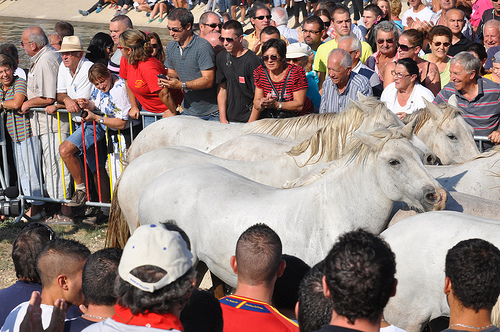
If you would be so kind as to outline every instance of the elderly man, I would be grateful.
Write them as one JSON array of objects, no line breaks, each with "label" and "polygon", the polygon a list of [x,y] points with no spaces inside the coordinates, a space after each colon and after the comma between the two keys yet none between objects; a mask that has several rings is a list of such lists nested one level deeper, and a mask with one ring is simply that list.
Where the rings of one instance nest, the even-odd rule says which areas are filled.
[{"label": "elderly man", "polygon": [[217,98],[219,109],[221,123],[238,122],[248,122],[252,110],[255,88],[253,72],[260,64],[260,59],[251,51],[243,47],[242,43],[243,37],[243,29],[240,23],[235,20],[230,20],[224,24],[221,33],[221,39],[225,50],[218,54],[216,60],[217,67],[216,76],[216,82],[218,86]]},{"label": "elderly man", "polygon": [[210,11],[207,11],[200,16],[199,22],[199,26],[200,30],[199,37],[204,38],[210,33],[215,32],[220,33],[221,27],[222,26],[220,16],[214,12]]},{"label": "elderly man", "polygon": [[382,85],[378,76],[374,71],[369,68],[360,61],[361,49],[361,43],[357,37],[352,35],[350,36],[346,36],[341,39],[337,47],[346,51],[350,54],[352,61],[352,71],[365,77],[369,80],[374,96],[380,97],[383,89]]},{"label": "elderly man", "polygon": [[184,8],[175,8],[168,16],[168,28],[173,39],[166,47],[166,65],[168,69],[168,80],[160,79],[160,83],[169,89],[182,89],[184,92],[183,106],[184,110],[182,114],[199,117],[205,120],[219,121],[219,117],[217,101],[217,90],[214,85],[215,71],[215,54],[213,49],[209,42],[193,33],[193,26],[194,18],[192,13],[188,10]]},{"label": "elderly man", "polygon": [[[133,29],[133,24],[129,17],[125,15],[118,15],[111,20],[109,30],[114,43],[117,48],[115,52],[111,58],[108,64],[108,69],[113,73],[117,75],[119,74],[120,64],[122,53],[119,47],[119,36],[127,29]],[[134,118],[139,117],[133,112],[128,113]]]},{"label": "elderly man", "polygon": [[[103,202],[109,202],[109,180],[104,166],[105,156],[100,155],[99,166],[97,164],[95,153],[94,136],[98,142],[104,138],[104,131],[100,125],[96,126],[95,134],[91,123],[84,122],[71,136],[60,145],[59,152],[66,166],[73,177],[76,184],[75,191],[68,206],[73,207],[83,206],[87,200],[87,190],[79,159],[76,154],[82,154],[84,150],[84,143],[87,152],[85,161],[94,175],[95,184],[99,182],[101,190],[100,194]],[[76,122],[83,121],[79,115],[81,109],[78,103],[77,99],[82,98],[89,99],[91,95],[93,84],[89,81],[88,72],[93,63],[84,57],[85,52],[78,36],[69,36],[64,38],[60,51],[63,61],[60,66],[58,76],[57,101],[57,105],[47,107],[47,112],[55,112],[57,108],[66,108],[72,115],[72,119]],[[97,167],[100,168],[100,179],[97,178]],[[84,132],[85,140],[82,140],[82,129]]]},{"label": "elderly man", "polygon": [[[39,27],[32,27],[23,31],[21,45],[31,58],[27,84],[27,90],[28,100],[23,103],[20,113],[24,114],[28,112],[30,108],[44,108],[55,103],[57,91],[56,87],[58,70],[61,58],[50,45],[44,31]],[[60,114],[60,129],[59,131],[57,116],[52,111],[45,115],[33,111],[30,116],[33,134],[39,138],[43,155],[43,170],[47,191],[50,197],[56,199],[64,199],[65,191],[63,184],[60,159],[58,151],[59,144],[69,136],[69,123],[67,114]],[[65,169],[65,183],[69,184],[70,179],[69,172]]]},{"label": "elderly man", "polygon": [[324,29],[324,22],[317,16],[313,15],[304,20],[301,31],[302,36],[305,43],[311,47],[311,48],[315,55],[320,45],[323,44],[322,37]]},{"label": "elderly man", "polygon": [[291,43],[297,43],[299,38],[297,30],[288,28],[287,26],[289,18],[285,9],[281,7],[276,7],[271,10],[272,19],[276,24],[276,26],[282,36],[283,36]]},{"label": "elderly man", "polygon": [[434,103],[438,105],[443,102],[448,102],[452,95],[456,95],[459,104],[462,108],[464,112],[463,116],[466,122],[474,128],[474,135],[488,137],[491,142],[482,142],[485,149],[491,148],[495,144],[500,143],[500,133],[499,129],[500,115],[500,109],[498,106],[500,103],[500,85],[489,80],[479,76],[481,65],[480,61],[475,56],[468,52],[461,52],[454,57],[450,62],[450,71],[451,81],[439,92],[434,101]]},{"label": "elderly man", "polygon": [[483,28],[483,33],[484,45],[487,51],[491,48],[495,47],[500,45],[500,21],[495,20],[491,20],[487,22],[486,22]]},{"label": "elderly man", "polygon": [[451,45],[449,49],[447,54],[452,57],[462,51],[467,49],[472,43],[462,32],[465,25],[465,17],[464,13],[460,9],[452,8],[447,11],[445,15],[445,19],[446,25],[452,32],[453,36],[452,37]]},{"label": "elderly man", "polygon": [[[349,12],[345,7],[340,6],[333,11],[332,18],[332,23],[336,32],[336,38],[323,44],[318,49],[314,61],[313,69],[318,72],[318,76],[320,80],[320,86],[325,79],[327,71],[327,64],[330,52],[338,47],[338,43],[342,37],[351,35],[351,20]],[[367,42],[361,41],[362,47],[360,59],[364,64],[372,52],[371,47]]]},{"label": "elderly man", "polygon": [[329,113],[333,112],[338,113],[342,112],[349,103],[350,99],[354,100],[358,100],[358,91],[367,96],[372,96],[372,91],[369,80],[365,76],[352,72],[352,59],[349,53],[342,49],[334,49],[331,53],[328,59],[328,75],[323,85],[323,92],[319,109],[319,113]]},{"label": "elderly man", "polygon": [[395,295],[397,282],[395,275],[396,269],[395,256],[385,241],[361,229],[343,234],[333,246],[324,261],[324,275],[322,281],[324,295],[331,300],[333,308],[330,324],[322,327],[318,332],[331,332],[335,331],[352,332],[362,331],[366,332],[379,331],[384,308],[390,297]]},{"label": "elderly man", "polygon": [[255,224],[242,233],[237,242],[235,256],[231,256],[230,263],[232,268],[237,277],[237,287],[235,293],[220,300],[223,313],[225,332],[248,331],[299,331],[297,324],[282,315],[270,304],[276,279],[282,275],[286,265],[282,257],[282,244],[278,235],[265,224]]}]

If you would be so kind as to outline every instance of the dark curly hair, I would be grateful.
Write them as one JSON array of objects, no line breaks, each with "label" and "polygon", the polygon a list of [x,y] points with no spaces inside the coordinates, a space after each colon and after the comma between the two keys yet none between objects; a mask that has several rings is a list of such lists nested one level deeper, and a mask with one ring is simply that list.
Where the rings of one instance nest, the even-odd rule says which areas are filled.
[{"label": "dark curly hair", "polygon": [[395,257],[387,243],[378,237],[359,228],[358,230],[346,233],[339,238],[325,259],[325,267],[324,272],[334,311],[339,315],[346,317],[353,324],[358,318],[367,319],[373,323],[378,322],[387,303],[393,292],[395,284]]},{"label": "dark curly hair", "polygon": [[500,253],[499,249],[489,242],[481,239],[471,239],[462,241],[449,250],[446,256],[445,270],[445,274],[450,280],[454,296],[461,302],[464,307],[475,310],[477,312],[481,309],[491,310],[495,304],[500,293]]}]

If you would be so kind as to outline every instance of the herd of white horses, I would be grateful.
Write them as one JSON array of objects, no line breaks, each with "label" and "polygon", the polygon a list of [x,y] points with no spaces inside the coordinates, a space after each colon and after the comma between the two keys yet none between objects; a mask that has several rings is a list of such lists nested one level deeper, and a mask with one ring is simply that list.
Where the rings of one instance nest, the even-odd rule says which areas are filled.
[{"label": "herd of white horses", "polygon": [[115,187],[108,232],[108,245],[122,246],[138,225],[173,220],[190,236],[194,261],[203,261],[214,274],[229,285],[235,286],[236,278],[229,265],[237,239],[242,232],[255,223],[266,223],[278,233],[283,243],[283,252],[298,257],[311,266],[324,258],[339,235],[360,227],[382,236],[396,253],[398,287],[396,296],[391,299],[384,313],[386,319],[393,324],[409,331],[420,331],[426,323],[435,318],[450,315],[444,292],[444,263],[447,250],[463,239],[480,237],[500,247],[500,153],[495,151],[480,154],[473,139],[473,130],[464,120],[460,109],[450,104],[431,104],[406,118],[404,123],[382,103],[372,98],[361,98],[341,114],[326,114],[284,119],[266,119],[247,124],[224,124],[203,121],[194,117],[178,116],[158,121],[144,129],[135,139],[128,152],[128,164]]}]

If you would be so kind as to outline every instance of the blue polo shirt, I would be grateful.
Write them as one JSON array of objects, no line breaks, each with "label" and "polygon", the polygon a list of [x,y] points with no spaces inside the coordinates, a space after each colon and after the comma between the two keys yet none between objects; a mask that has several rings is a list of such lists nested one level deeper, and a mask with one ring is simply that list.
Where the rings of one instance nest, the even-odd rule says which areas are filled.
[{"label": "blue polo shirt", "polygon": [[[194,34],[192,39],[187,46],[182,49],[177,41],[172,41],[167,44],[166,49],[166,68],[175,70],[182,82],[191,81],[202,77],[201,71],[207,70],[215,67],[215,54],[213,49],[209,42]],[[189,90],[184,93],[183,107],[185,112],[190,115],[197,116],[202,116],[210,114],[218,110],[217,99],[217,88],[215,82],[212,88],[201,90]]]}]

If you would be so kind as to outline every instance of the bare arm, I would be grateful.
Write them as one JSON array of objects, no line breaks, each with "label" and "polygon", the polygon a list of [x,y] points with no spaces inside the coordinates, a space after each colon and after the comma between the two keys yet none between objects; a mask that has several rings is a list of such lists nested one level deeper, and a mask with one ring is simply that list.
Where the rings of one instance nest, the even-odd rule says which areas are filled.
[{"label": "bare arm", "polygon": [[133,93],[130,89],[128,85],[127,80],[125,80],[124,79],[128,97],[131,104],[131,108],[129,112],[129,116],[133,119],[138,119],[140,114],[140,110],[138,106],[137,101]]},{"label": "bare arm", "polygon": [[261,105],[261,101],[266,98],[264,98],[264,91],[256,86],[255,91],[253,103],[253,108],[249,119],[248,122],[251,122],[259,119],[260,112],[262,111]]},{"label": "bare arm", "polygon": [[394,78],[392,74],[392,72],[395,68],[395,63],[393,62],[389,62],[385,67],[383,75],[383,85],[384,89],[390,84],[394,82]]},{"label": "bare arm", "polygon": [[[281,103],[282,109],[283,110],[297,112],[301,111],[303,109],[306,95],[308,89],[305,89],[293,92],[293,100],[291,101]],[[261,101],[261,108],[279,108],[279,103],[277,100],[273,99],[266,98],[265,100]]]},{"label": "bare arm", "polygon": [[113,129],[122,130],[126,127],[128,121],[117,118],[106,118],[100,115],[91,112],[96,110],[95,103],[92,101],[84,98],[80,98],[75,100],[81,108],[88,111],[88,115],[84,119],[84,121],[99,121],[100,119],[104,119],[104,125]]},{"label": "bare arm", "polygon": [[42,108],[46,107],[50,105],[54,104],[55,100],[54,98],[36,97],[33,98],[28,100],[24,102],[21,108],[20,114],[24,114],[28,112],[30,108],[38,108],[36,107]]},{"label": "bare arm", "polygon": [[13,99],[4,101],[1,105],[4,109],[11,110],[20,110],[26,97],[24,94],[20,93],[16,93]]},{"label": "bare arm", "polygon": [[[210,88],[213,86],[215,77],[215,67],[207,70],[201,71],[201,77],[194,80],[185,82],[181,82],[178,78],[169,76],[169,80],[160,79],[162,84],[170,89],[182,89],[182,83],[186,83],[186,90],[202,90]],[[170,68],[169,71],[170,74]]]},{"label": "bare arm", "polygon": [[161,101],[166,105],[168,109],[163,113],[163,118],[173,116],[177,115],[176,114],[176,110],[177,106],[168,88],[162,88],[162,89],[158,91],[158,95]]},{"label": "bare arm", "polygon": [[319,92],[322,96],[323,90],[323,84],[326,77],[326,73],[324,72],[317,72],[319,81]]},{"label": "bare arm", "polygon": [[425,79],[425,85],[433,94],[435,96],[438,94],[441,89],[441,83],[440,79],[439,70],[436,64],[429,62],[429,69],[427,75]]},{"label": "bare arm", "polygon": [[229,123],[227,119],[227,115],[226,111],[227,107],[227,91],[226,86],[227,88],[227,83],[225,82],[218,85],[217,98],[218,105],[219,109],[219,114],[220,122],[223,123]]}]

